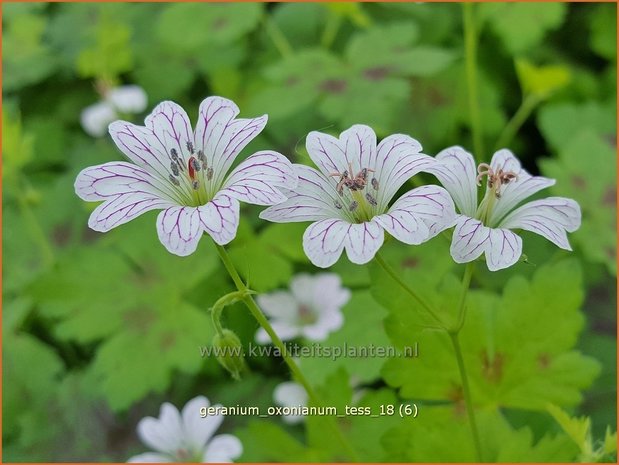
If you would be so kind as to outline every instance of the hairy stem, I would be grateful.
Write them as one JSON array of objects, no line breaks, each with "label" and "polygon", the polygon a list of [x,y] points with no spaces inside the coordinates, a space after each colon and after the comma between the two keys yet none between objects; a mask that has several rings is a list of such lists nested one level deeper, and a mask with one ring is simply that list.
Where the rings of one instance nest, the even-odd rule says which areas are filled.
[{"label": "hairy stem", "polygon": [[465,46],[465,63],[469,111],[470,123],[473,137],[474,155],[477,160],[482,160],[484,156],[483,137],[478,91],[477,58],[477,34],[474,11],[475,4],[466,2],[462,4],[463,10],[463,22]]},{"label": "hairy stem", "polygon": [[[294,378],[303,386],[312,402],[320,407],[324,405],[307,379],[289,353],[284,344],[272,327],[270,323],[262,311],[256,303],[232,262],[224,247],[216,244],[217,251],[225,267],[238,290],[244,293],[242,300],[246,306],[262,328],[267,332],[274,344],[279,350],[285,362],[288,366]],[[351,461],[360,461],[359,457],[340,429],[334,418],[329,415],[330,423],[336,436],[346,451]]]}]

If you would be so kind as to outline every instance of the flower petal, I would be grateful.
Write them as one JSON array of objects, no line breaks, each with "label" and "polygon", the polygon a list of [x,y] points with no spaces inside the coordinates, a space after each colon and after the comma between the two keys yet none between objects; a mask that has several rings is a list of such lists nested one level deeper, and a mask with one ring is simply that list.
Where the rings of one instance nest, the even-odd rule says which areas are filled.
[{"label": "flower petal", "polygon": [[170,153],[172,149],[176,150],[179,157],[183,159],[185,166],[191,155],[188,144],[194,145],[194,139],[192,127],[188,116],[184,109],[179,105],[171,101],[164,101],[157,105],[147,117],[145,121],[146,127],[150,129],[160,145],[164,148],[166,155]]},{"label": "flower petal", "polygon": [[288,159],[279,153],[272,151],[262,151],[252,155],[237,166],[230,174],[225,182],[221,192],[225,193],[238,200],[257,205],[274,205],[286,201],[286,197],[277,187],[292,189],[297,185],[297,178],[292,165]]},{"label": "flower petal", "polygon": [[352,263],[359,264],[363,264],[367,263],[373,259],[376,253],[383,243],[384,239],[384,230],[374,218],[372,221],[358,224],[350,224],[344,242],[348,258]]},{"label": "flower petal", "polygon": [[116,112],[111,104],[107,102],[98,102],[83,109],[80,115],[80,122],[85,132],[91,136],[96,137],[102,137],[106,132],[108,125],[118,117]]},{"label": "flower petal", "polygon": [[432,185],[427,185],[412,190],[405,194],[396,201],[387,213],[376,217],[375,220],[394,237],[404,243],[413,245],[423,243],[454,224],[456,219],[455,209],[452,198],[446,190],[441,187]]},{"label": "flower petal", "polygon": [[100,205],[91,213],[88,223],[89,227],[94,230],[100,232],[106,232],[135,218],[149,211],[171,207],[173,204],[167,200],[161,198],[157,195],[143,192],[132,192],[130,193],[120,194],[104,202]]},{"label": "flower petal", "polygon": [[[350,171],[352,166],[353,173],[349,173],[351,177],[364,168],[374,168],[376,157],[376,135],[371,127],[363,125],[355,125],[340,134],[339,139],[324,133],[313,131],[308,134],[306,142],[306,147],[311,158],[326,177],[334,173],[342,173],[346,170]],[[337,183],[335,177],[333,183]]]},{"label": "flower petal", "polygon": [[274,222],[290,222],[317,221],[325,219],[342,217],[342,211],[335,208],[334,199],[338,197],[334,185],[321,173],[316,169],[303,165],[295,164],[293,167],[298,178],[298,185],[294,190],[280,189],[288,199],[281,203],[268,208],[261,212],[260,218]]},{"label": "flower petal", "polygon": [[495,271],[510,267],[516,263],[522,254],[522,239],[510,230],[501,228],[489,228],[489,239],[486,243],[485,250],[486,261],[489,271]]},{"label": "flower petal", "polygon": [[145,110],[147,105],[147,97],[146,93],[142,87],[135,85],[126,85],[114,88],[108,93],[106,97],[114,106],[119,111],[125,113],[139,113]]},{"label": "flower petal", "polygon": [[147,417],[141,420],[138,424],[137,429],[138,435],[144,444],[159,452],[174,455],[177,449],[182,446],[183,438],[184,440],[180,415],[177,409],[171,404],[166,402],[161,406],[159,418]]},{"label": "flower petal", "polygon": [[166,455],[157,453],[144,453],[131,457],[128,461],[128,463],[173,463],[170,457]]},{"label": "flower petal", "polygon": [[195,130],[195,136],[196,150],[203,150],[209,167],[213,168],[214,172],[213,185],[220,185],[225,178],[229,169],[236,157],[246,145],[258,135],[265,127],[267,120],[267,115],[251,119],[234,119],[239,113],[239,109],[233,101],[219,97],[209,97],[202,101],[199,111],[199,115]]},{"label": "flower petal", "polygon": [[225,194],[219,193],[216,197],[205,205],[198,207],[200,219],[203,228],[212,238],[218,245],[225,245],[235,238],[239,222],[239,216],[240,206],[237,200]]},{"label": "flower petal", "polygon": [[452,257],[456,263],[466,263],[475,260],[484,252],[486,240],[488,241],[491,229],[483,225],[481,221],[460,214],[456,219],[456,222],[451,245],[450,250]]},{"label": "flower petal", "polygon": [[324,219],[310,225],[305,231],[303,237],[303,248],[310,261],[316,266],[322,268],[326,268],[334,264],[339,259],[344,247],[344,241],[349,228],[350,224],[342,220],[336,219]]},{"label": "flower petal", "polygon": [[242,455],[243,449],[241,441],[235,436],[228,434],[222,434],[214,437],[208,445],[203,457],[203,462],[208,463],[230,463]]},{"label": "flower petal", "polygon": [[343,316],[339,308],[331,306],[327,309],[322,309],[316,322],[310,325],[303,326],[300,333],[309,340],[314,341],[322,341],[326,339],[330,333],[339,330],[342,326],[344,322]]},{"label": "flower petal", "polygon": [[274,319],[278,319],[292,321],[296,318],[297,313],[298,303],[294,296],[290,292],[284,291],[277,291],[267,294],[262,294],[257,296],[256,299],[260,307],[267,316]]},{"label": "flower petal", "polygon": [[539,234],[565,250],[572,250],[568,240],[566,232],[575,232],[581,225],[581,211],[578,203],[571,199],[556,197],[550,197],[544,199],[533,201],[522,206],[510,213],[501,223],[501,227],[513,229],[519,228]]},{"label": "flower petal", "polygon": [[303,386],[296,382],[292,381],[286,381],[288,382],[283,382],[277,385],[273,393],[273,397],[276,404],[280,406],[285,406],[289,407],[302,405],[303,406],[307,405],[308,401],[308,395]]},{"label": "flower petal", "polygon": [[407,135],[397,134],[387,137],[380,142],[377,149],[377,162],[373,176],[378,180],[378,190],[376,196],[379,211],[384,211],[392,198],[402,185],[413,176],[422,171],[427,171],[436,164],[435,159],[421,153],[421,146],[419,142]]},{"label": "flower petal", "polygon": [[473,156],[462,148],[463,147],[455,146],[443,150],[436,156],[437,164],[427,171],[434,174],[451,195],[461,214],[472,217],[474,216],[477,208],[477,186],[476,182],[477,172]]},{"label": "flower petal", "polygon": [[184,436],[186,441],[194,451],[203,450],[208,440],[212,437],[223,421],[223,415],[209,415],[203,418],[200,414],[201,407],[210,407],[210,401],[204,396],[198,396],[188,401],[181,412]]},{"label": "flower petal", "polygon": [[202,235],[201,215],[196,207],[178,206],[173,206],[161,212],[157,219],[157,228],[159,239],[169,252],[181,256],[187,256],[194,252]]},{"label": "flower petal", "polygon": [[[282,341],[290,340],[296,338],[300,333],[300,329],[299,324],[288,321],[280,320],[271,321],[271,326],[275,332]],[[258,343],[265,344],[272,342],[271,338],[263,328],[259,328],[256,333],[255,338]]]},{"label": "flower petal", "polygon": [[82,199],[88,201],[105,200],[120,194],[140,193],[156,195],[164,199],[178,201],[178,195],[169,184],[163,183],[156,176],[133,164],[125,162],[111,162],[89,167],[82,170],[76,178],[74,187],[77,195]]}]

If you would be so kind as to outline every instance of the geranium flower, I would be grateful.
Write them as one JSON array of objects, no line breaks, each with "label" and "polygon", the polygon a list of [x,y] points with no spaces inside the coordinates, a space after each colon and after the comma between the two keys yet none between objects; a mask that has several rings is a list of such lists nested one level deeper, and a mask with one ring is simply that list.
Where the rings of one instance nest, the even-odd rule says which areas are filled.
[{"label": "geranium flower", "polygon": [[[522,229],[539,234],[565,250],[571,250],[566,233],[577,231],[581,222],[581,212],[578,203],[571,199],[559,197],[551,197],[526,203],[516,208],[522,201],[541,190],[555,184],[555,180],[539,176],[533,176],[524,170],[516,157],[508,149],[499,150],[493,155],[490,165],[483,163],[476,169],[473,156],[460,147],[451,147],[438,154],[436,158],[439,163],[431,170],[453,197],[460,213],[457,219],[451,245],[451,254],[456,263],[465,263],[476,259],[484,253],[489,270],[494,271],[509,267],[518,261],[522,253],[522,239],[510,229]],[[487,178],[485,195],[478,207],[477,188],[485,176]]]},{"label": "geranium flower", "polygon": [[88,168],[79,173],[75,183],[76,194],[86,201],[104,201],[90,215],[89,226],[96,231],[104,232],[129,221],[148,211],[164,209],[157,218],[157,229],[160,240],[169,251],[184,257],[195,251],[200,238],[205,231],[219,245],[227,244],[235,237],[239,220],[239,201],[260,205],[274,205],[287,199],[278,187],[295,188],[296,178],[291,163],[282,155],[273,151],[260,151],[250,156],[229,173],[231,166],[239,153],[266,125],[267,115],[251,119],[235,119],[240,110],[232,101],[218,97],[209,97],[201,103],[197,125],[193,132],[187,114],[179,105],[168,101],[159,104],[145,120],[145,128],[123,121],[116,121],[110,125],[109,132],[118,147],[131,162],[112,162]]},{"label": "geranium flower", "polygon": [[148,417],[144,418],[138,423],[137,432],[142,442],[157,452],[144,453],[133,457],[128,462],[155,463],[188,462],[203,462],[207,463],[216,462],[231,462],[242,454],[243,447],[239,439],[232,435],[228,434],[213,436],[215,432],[224,420],[223,415],[209,415],[203,418],[200,414],[200,408],[210,406],[209,400],[203,396],[199,396],[187,402],[181,413],[171,404],[166,402],[161,406],[159,418]]},{"label": "geranium flower", "polygon": [[319,170],[302,165],[293,165],[300,181],[295,191],[286,190],[287,201],[263,211],[259,217],[275,222],[314,221],[304,232],[303,245],[305,252],[315,266],[326,268],[335,263],[345,248],[351,263],[362,264],[369,262],[383,243],[385,230],[397,239],[408,244],[421,244],[452,225],[455,219],[455,208],[449,193],[439,186],[429,185],[410,190],[390,206],[390,201],[405,182],[420,171],[426,171],[436,163],[433,158],[421,153],[421,146],[414,138],[399,134],[388,136],[377,145],[375,132],[369,126],[355,125],[341,134],[339,139],[316,131],[308,134],[306,146],[309,154]]},{"label": "geranium flower", "polygon": [[[277,385],[273,393],[273,400],[278,406],[285,407],[306,407],[308,404],[308,395],[303,386],[298,383],[292,381],[288,381]],[[283,415],[282,419],[285,423],[292,424],[296,424],[302,422],[306,418],[302,415],[290,414],[288,415]]]},{"label": "geranium flower", "polygon": [[147,96],[144,90],[140,86],[134,85],[126,85],[102,90],[103,100],[100,101],[85,108],[80,115],[80,122],[85,132],[94,137],[100,137],[105,134],[109,124],[119,117],[118,113],[127,113],[131,114],[140,113],[146,109],[147,103]]},{"label": "geranium flower", "polygon": [[[341,286],[341,280],[337,274],[329,273],[322,273],[316,275],[300,274],[293,277],[290,283],[290,291],[279,291],[268,294],[259,295],[256,300],[265,313],[271,320],[271,325],[279,337],[283,340],[289,340],[301,336],[313,341],[320,341],[326,339],[329,333],[336,331],[342,326],[344,320],[340,309],[349,301],[351,294],[349,290]],[[271,339],[264,329],[260,328],[255,335],[258,343],[270,343]]]}]

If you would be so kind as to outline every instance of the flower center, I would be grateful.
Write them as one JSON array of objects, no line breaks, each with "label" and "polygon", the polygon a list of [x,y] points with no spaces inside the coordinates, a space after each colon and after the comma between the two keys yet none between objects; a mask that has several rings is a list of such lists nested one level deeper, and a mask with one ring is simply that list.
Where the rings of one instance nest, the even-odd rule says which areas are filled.
[{"label": "flower center", "polygon": [[477,167],[478,175],[476,179],[478,185],[481,186],[481,180],[487,175],[487,186],[485,195],[478,208],[476,216],[483,224],[487,226],[494,206],[497,200],[501,198],[501,187],[510,183],[510,182],[518,179],[517,173],[510,171],[506,171],[500,168],[495,172],[489,164],[482,163]]},{"label": "flower center", "polygon": [[175,458],[174,456],[175,461],[182,463],[199,462],[203,459],[196,453],[192,452],[186,448],[181,447],[176,450]]},{"label": "flower center", "polygon": [[342,210],[355,222],[363,222],[368,221],[374,216],[377,205],[376,196],[376,192],[379,188],[379,181],[373,176],[368,184],[369,173],[375,172],[371,168],[363,167],[355,176],[351,164],[349,164],[349,169],[342,172],[331,173],[330,176],[339,178],[335,189],[340,197],[334,200],[334,205],[338,210]]},{"label": "flower center", "polygon": [[315,312],[308,306],[304,304],[300,304],[298,307],[298,313],[300,322],[305,325],[309,325],[315,323],[317,320],[317,316]]},{"label": "flower center", "polygon": [[211,194],[208,189],[213,176],[213,168],[208,166],[207,160],[202,149],[196,152],[192,142],[187,141],[186,146],[190,156],[186,163],[179,155],[176,149],[172,148],[170,151],[170,173],[168,179],[175,188],[181,195],[183,203],[190,206],[198,206],[206,204],[210,200]]}]

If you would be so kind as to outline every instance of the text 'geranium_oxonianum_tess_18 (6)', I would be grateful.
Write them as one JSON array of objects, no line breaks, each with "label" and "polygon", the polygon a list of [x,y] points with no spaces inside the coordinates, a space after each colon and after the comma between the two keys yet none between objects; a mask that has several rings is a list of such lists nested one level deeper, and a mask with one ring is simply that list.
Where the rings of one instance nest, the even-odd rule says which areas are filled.
[{"label": "text 'geranium_oxonianum_tess_18 (6)'", "polygon": [[446,190],[436,185],[427,185],[410,190],[390,205],[392,199],[405,182],[419,172],[426,171],[437,163],[434,158],[421,153],[422,147],[418,141],[407,135],[397,134],[386,137],[377,145],[376,135],[372,128],[364,125],[354,125],[337,138],[317,131],[308,134],[306,144],[309,155],[319,170],[300,164],[293,165],[300,182],[294,190],[282,190],[289,199],[263,211],[259,217],[274,222],[313,222],[304,232],[303,245],[305,252],[314,265],[325,268],[334,264],[345,248],[350,261],[357,264],[367,263],[373,258],[383,243],[385,231],[406,244],[421,244],[453,225],[455,220],[455,208],[452,198]]},{"label": "text 'geranium_oxonianum_tess_18 (6)'", "polygon": [[[576,231],[581,225],[581,211],[577,201],[561,197],[550,197],[530,202],[517,206],[527,198],[542,190],[555,184],[555,180],[540,176],[533,176],[523,169],[518,159],[507,149],[498,150],[493,156],[490,164],[482,163],[476,168],[473,156],[460,147],[451,147],[440,152],[436,157],[438,163],[429,169],[441,182],[451,194],[460,213],[457,218],[450,251],[453,258],[458,264],[476,260],[484,253],[489,270],[494,271],[510,267],[518,261],[522,253],[522,239],[510,229],[521,229],[536,233],[546,238],[562,249],[571,250],[566,233]],[[483,178],[487,178],[485,195],[479,205],[477,191]]]},{"label": "text 'geranium_oxonianum_tess_18 (6)'", "polygon": [[170,252],[184,257],[195,251],[201,236],[206,232],[220,245],[227,244],[235,237],[239,221],[239,201],[260,205],[275,205],[287,199],[279,188],[295,189],[297,178],[289,160],[278,152],[268,150],[256,152],[230,171],[233,162],[244,147],[263,130],[267,121],[266,115],[255,118],[236,118],[240,111],[234,102],[220,97],[208,97],[201,103],[197,123],[194,131],[185,110],[174,102],[166,101],[159,104],[145,120],[145,127],[122,121],[114,121],[108,128],[115,143],[130,162],[111,162],[83,169],[78,175],[75,184],[76,194],[86,201],[104,201],[90,215],[89,226],[96,231],[104,232],[127,222],[148,211],[162,209],[157,219],[158,238]]}]

